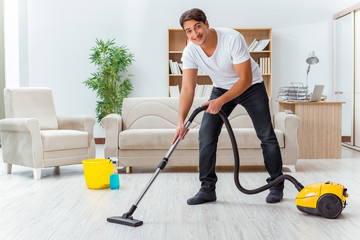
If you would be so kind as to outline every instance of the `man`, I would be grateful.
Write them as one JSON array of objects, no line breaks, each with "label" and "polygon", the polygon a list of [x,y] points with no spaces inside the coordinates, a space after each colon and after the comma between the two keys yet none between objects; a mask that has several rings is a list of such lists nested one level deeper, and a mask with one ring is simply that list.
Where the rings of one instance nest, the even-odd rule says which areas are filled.
[{"label": "man", "polygon": [[[200,204],[216,200],[215,186],[217,181],[215,170],[217,145],[218,139],[223,123],[222,118],[217,114],[221,109],[228,117],[237,104],[241,104],[247,111],[252,120],[258,137],[261,141],[265,165],[270,176],[266,182],[271,182],[282,174],[282,162],[280,150],[273,128],[269,109],[268,98],[261,74],[258,66],[250,56],[246,43],[242,35],[235,30],[223,28],[210,28],[205,14],[202,10],[194,8],[183,13],[180,19],[180,24],[189,39],[189,42],[182,54],[183,70],[183,76],[179,110],[178,124],[173,142],[180,137],[185,128],[184,123],[193,101],[196,83],[198,67],[208,73],[213,82],[214,87],[209,101],[202,105],[209,105],[204,114],[199,132],[199,178],[201,182],[201,187],[198,193],[186,202],[190,205]],[[269,203],[279,202],[283,196],[284,183],[283,182],[271,188],[266,200]]]}]

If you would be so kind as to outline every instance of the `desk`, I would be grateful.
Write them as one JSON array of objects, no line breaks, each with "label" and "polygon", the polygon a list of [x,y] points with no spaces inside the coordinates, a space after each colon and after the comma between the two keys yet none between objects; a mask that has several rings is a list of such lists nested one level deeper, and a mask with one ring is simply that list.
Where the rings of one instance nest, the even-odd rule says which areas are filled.
[{"label": "desk", "polygon": [[337,158],[341,158],[341,128],[342,106],[343,102],[330,102],[326,101],[314,102],[289,102],[276,100],[279,102],[279,111],[290,110],[296,115],[300,117],[302,121],[298,130],[299,158],[302,159]]}]

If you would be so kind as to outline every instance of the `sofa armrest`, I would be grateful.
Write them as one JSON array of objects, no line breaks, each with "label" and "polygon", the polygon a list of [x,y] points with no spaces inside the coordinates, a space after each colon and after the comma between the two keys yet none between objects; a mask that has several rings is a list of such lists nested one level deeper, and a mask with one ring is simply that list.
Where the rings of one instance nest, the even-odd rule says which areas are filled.
[{"label": "sofa armrest", "polygon": [[31,133],[32,131],[36,131],[40,132],[39,122],[37,119],[31,118],[8,118],[0,120],[0,131],[3,132],[27,132]]},{"label": "sofa armrest", "polygon": [[300,125],[301,121],[300,117],[297,116],[293,114],[289,114],[284,112],[279,112],[275,114],[274,118],[275,128],[283,131],[284,132],[295,130],[296,131],[295,133],[297,134],[297,129]]},{"label": "sofa armrest", "polygon": [[59,124],[59,129],[64,130],[75,130],[87,132],[91,134],[92,135],[93,134],[93,130],[95,123],[95,118],[88,116],[57,116],[58,126]]},{"label": "sofa armrest", "polygon": [[118,157],[119,136],[119,134],[122,130],[122,118],[120,115],[116,114],[109,114],[101,120],[101,125],[104,127],[106,135],[104,154],[105,158],[114,157]]},{"label": "sofa armrest", "polygon": [[22,165],[38,168],[42,168],[43,149],[40,131],[40,124],[38,119],[30,118],[9,118],[0,120],[0,130],[2,138],[3,152],[4,163],[7,158],[11,161],[15,161],[22,162],[21,166]]},{"label": "sofa armrest", "polygon": [[284,112],[279,112],[275,114],[274,118],[275,128],[280,130],[284,132],[285,138],[285,149],[286,157],[287,161],[291,161],[283,164],[295,164],[298,157],[299,148],[298,145],[297,132],[298,128],[300,125],[301,121],[300,117],[297,116],[293,114],[288,114]]}]

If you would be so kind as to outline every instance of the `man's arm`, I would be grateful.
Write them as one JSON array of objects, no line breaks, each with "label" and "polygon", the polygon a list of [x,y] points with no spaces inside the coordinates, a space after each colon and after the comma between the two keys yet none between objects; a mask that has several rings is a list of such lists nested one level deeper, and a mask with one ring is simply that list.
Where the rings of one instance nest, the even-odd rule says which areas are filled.
[{"label": "man's arm", "polygon": [[179,101],[179,109],[178,122],[176,132],[173,141],[173,144],[179,136],[180,137],[185,128],[184,126],[184,122],[186,118],[191,107],[193,101],[196,84],[197,73],[198,69],[185,69],[183,72],[182,86]]},{"label": "man's arm", "polygon": [[239,80],[235,83],[231,89],[221,96],[219,98],[211,100],[203,104],[203,106],[208,105],[209,105],[208,109],[206,111],[207,113],[216,114],[219,112],[224,104],[230,101],[236,97],[240,95],[248,88],[252,85],[252,74],[251,59],[239,64],[235,64],[233,65],[236,72],[239,77]]}]

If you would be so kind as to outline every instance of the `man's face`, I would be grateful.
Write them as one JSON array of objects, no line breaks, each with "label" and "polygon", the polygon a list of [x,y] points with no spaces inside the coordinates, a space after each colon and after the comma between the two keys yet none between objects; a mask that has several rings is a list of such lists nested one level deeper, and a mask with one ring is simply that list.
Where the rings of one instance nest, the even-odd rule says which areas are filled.
[{"label": "man's face", "polygon": [[190,20],[186,21],[183,24],[185,32],[189,40],[195,44],[199,46],[202,46],[206,41],[208,34],[209,30],[209,26],[207,20],[204,25],[204,23],[200,21]]}]

